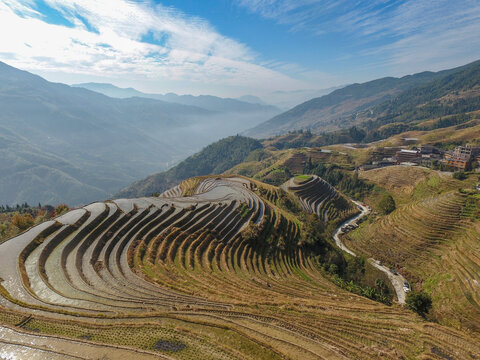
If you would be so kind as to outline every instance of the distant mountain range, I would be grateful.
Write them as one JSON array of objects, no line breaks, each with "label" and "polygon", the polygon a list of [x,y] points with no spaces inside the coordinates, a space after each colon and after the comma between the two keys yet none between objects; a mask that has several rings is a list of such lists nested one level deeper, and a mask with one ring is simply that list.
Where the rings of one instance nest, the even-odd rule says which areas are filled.
[{"label": "distant mountain range", "polygon": [[237,100],[249,103],[256,104],[265,105],[269,105],[266,103],[260,98],[256,96],[250,95],[245,95],[237,98],[236,98]]},{"label": "distant mountain range", "polygon": [[245,132],[245,135],[257,138],[264,138],[285,133],[289,131],[304,129],[309,129],[315,132],[328,132],[350,127],[368,119],[368,113],[373,112],[374,108],[393,100],[398,96],[402,99],[406,96],[400,95],[418,87],[426,86],[430,83],[461,71],[469,67],[474,67],[475,63],[453,69],[436,72],[424,72],[399,78],[389,77],[383,78],[360,84],[353,84],[334,91],[326,95],[305,102]]},{"label": "distant mountain range", "polygon": [[[256,137],[267,136],[269,132],[256,132],[256,129],[266,130],[267,123],[273,133],[282,131],[282,126],[289,126],[301,128],[301,124],[308,124],[307,128],[313,128],[312,124],[323,121],[321,116],[308,123],[306,113],[319,114],[326,108],[335,109],[337,116],[343,112],[344,123],[335,124],[339,130],[317,135],[307,131],[297,131],[263,141],[261,145],[241,136],[222,140],[211,145],[166,172],[154,174],[127,187],[115,196],[132,197],[148,195],[158,191],[162,191],[191,176],[205,175],[226,171],[225,167],[215,168],[216,162],[223,157],[226,148],[242,154],[229,164],[233,166],[246,160],[251,162],[248,151],[250,145],[256,144],[253,150],[263,147],[271,149],[283,149],[303,147],[315,147],[341,143],[377,141],[407,131],[427,131],[455,126],[460,130],[478,124],[480,105],[480,60],[467,65],[450,70],[434,73],[428,72],[402,78],[385,78],[362,84],[355,84],[322,97],[305,103],[247,132]],[[245,169],[255,169],[254,163],[245,163]],[[352,115],[347,109],[355,106],[356,112]],[[480,139],[475,139],[478,144]]]},{"label": "distant mountain range", "polygon": [[193,106],[140,97],[132,97],[123,99],[113,98],[89,90],[46,81],[40,77],[0,62],[0,204],[11,204],[27,202],[31,204],[64,202],[75,205],[106,198],[126,185],[151,173],[159,171],[191,154],[215,140],[244,130],[276,113],[273,109],[232,100],[240,108],[243,103],[248,109],[243,112],[229,113]]},{"label": "distant mountain range", "polygon": [[[221,143],[218,147],[209,148],[204,157],[195,157],[166,173],[161,173],[139,181],[143,177],[164,170],[212,142],[224,137],[242,132],[256,138],[263,138],[297,129],[308,129],[322,134],[314,136],[308,132],[268,143],[278,148],[305,146],[319,146],[337,143],[375,141],[407,130],[428,130],[455,125],[462,126],[476,114],[466,114],[480,109],[480,61],[440,72],[425,72],[400,78],[384,78],[361,84],[353,84],[301,104],[286,112],[276,116],[278,110],[271,106],[209,96],[157,95],[165,99],[176,99],[172,102],[140,96],[135,89],[120,89],[108,84],[97,85],[96,91],[49,82],[37,76],[0,63],[0,184],[0,204],[29,203],[66,203],[75,205],[106,198],[123,189],[118,195],[129,196],[163,188],[185,178],[224,169],[213,165],[222,159],[228,160],[230,151],[240,151],[227,163],[243,162],[244,150],[254,143],[241,137],[233,140],[240,143]],[[242,98],[251,102],[259,101],[253,97]],[[136,186],[124,188],[136,180]],[[109,96],[98,93],[111,91]]]},{"label": "distant mountain range", "polygon": [[256,113],[261,112],[266,114],[279,113],[279,109],[273,106],[265,104],[257,97],[247,95],[242,99],[223,98],[214,96],[206,95],[192,96],[194,95],[178,95],[174,93],[160,94],[154,94],[144,93],[132,88],[120,88],[111,84],[105,83],[84,83],[82,84],[74,84],[73,87],[79,87],[84,88],[101,93],[108,96],[116,98],[123,98],[138,97],[154,99],[191,106],[195,106],[212,111],[230,113]]}]

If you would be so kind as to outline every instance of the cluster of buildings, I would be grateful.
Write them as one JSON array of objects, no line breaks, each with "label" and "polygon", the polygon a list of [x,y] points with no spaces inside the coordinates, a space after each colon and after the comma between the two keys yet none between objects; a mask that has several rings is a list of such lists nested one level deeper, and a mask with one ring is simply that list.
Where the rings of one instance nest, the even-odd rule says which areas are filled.
[{"label": "cluster of buildings", "polygon": [[[382,149],[383,156],[381,160],[373,161],[371,164],[363,165],[358,169],[363,170],[368,170],[387,166],[403,164],[404,165],[420,165],[429,167],[434,163],[445,168],[455,171],[465,171],[480,165],[480,146],[476,147],[467,145],[465,146],[457,146],[454,150],[446,151],[431,145],[424,145],[417,149],[408,149],[390,148]],[[376,154],[377,158],[381,154]]]},{"label": "cluster of buildings", "polygon": [[397,152],[396,153],[396,164],[410,163],[416,165],[429,165],[432,161],[436,161],[455,171],[466,171],[476,166],[480,160],[480,147],[468,146],[457,146],[451,151],[445,151],[430,145],[425,145],[419,149],[407,150],[403,149]]}]

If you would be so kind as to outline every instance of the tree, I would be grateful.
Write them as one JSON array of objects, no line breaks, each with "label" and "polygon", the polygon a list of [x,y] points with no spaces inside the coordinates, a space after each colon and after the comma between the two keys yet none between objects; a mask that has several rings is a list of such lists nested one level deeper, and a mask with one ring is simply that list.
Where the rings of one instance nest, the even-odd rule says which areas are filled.
[{"label": "tree", "polygon": [[365,258],[361,256],[357,256],[355,257],[350,257],[347,259],[347,263],[346,272],[345,276],[347,280],[353,280],[354,282],[358,282],[360,283],[364,277],[366,270],[365,268],[366,262]]},{"label": "tree", "polygon": [[454,172],[453,177],[458,180],[465,180],[467,177],[465,173],[461,172]]},{"label": "tree", "polygon": [[330,264],[328,268],[328,272],[332,274],[337,274],[339,273],[339,269],[338,265],[334,264]]},{"label": "tree", "polygon": [[429,312],[432,307],[432,300],[429,294],[422,292],[418,292],[412,291],[407,294],[406,301],[407,307],[412,310],[416,312],[423,317]]},{"label": "tree", "polygon": [[318,244],[322,244],[325,242],[324,238],[325,228],[325,224],[314,214],[305,214],[305,217],[302,229],[303,237],[303,242],[307,244],[313,245]]},{"label": "tree", "polygon": [[394,200],[392,196],[389,194],[385,194],[381,199],[379,203],[378,204],[379,210],[382,214],[387,215],[394,211],[396,209],[396,205]]},{"label": "tree", "polygon": [[16,212],[13,216],[11,222],[12,225],[16,227],[20,230],[22,231],[34,225],[34,218],[28,213],[21,215],[20,213]]},{"label": "tree", "polygon": [[253,223],[249,223],[247,227],[243,230],[241,234],[243,239],[248,242],[254,243],[254,242],[258,241],[259,236],[260,234],[260,230],[258,226]]}]

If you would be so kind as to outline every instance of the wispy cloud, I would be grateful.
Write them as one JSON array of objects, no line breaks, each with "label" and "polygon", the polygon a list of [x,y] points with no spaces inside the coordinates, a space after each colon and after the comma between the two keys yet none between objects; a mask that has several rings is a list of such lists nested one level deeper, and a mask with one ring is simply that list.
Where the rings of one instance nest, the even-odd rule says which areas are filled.
[{"label": "wispy cloud", "polygon": [[321,36],[328,34],[339,34],[346,42],[351,44],[351,54],[358,56],[376,56],[367,62],[371,65],[378,64],[389,67],[391,73],[398,74],[430,69],[434,70],[450,66],[454,66],[480,58],[480,2],[476,0],[399,0],[382,0],[362,1],[340,0],[235,0],[237,4],[274,21],[289,27],[291,31],[300,31]]},{"label": "wispy cloud", "polygon": [[340,0],[236,0],[237,4],[263,16],[263,17],[273,19],[281,24],[289,25],[292,31],[297,31],[306,30],[315,34],[323,34],[331,32],[355,32],[361,29],[365,32],[368,32],[372,19],[396,6],[392,0],[380,0],[362,1]]},{"label": "wispy cloud", "polygon": [[[256,60],[256,55],[245,45],[222,35],[203,19],[186,15],[170,7],[166,7],[148,2],[136,2],[125,0],[1,0],[0,5],[0,32],[11,36],[2,35],[0,59],[7,59],[16,66],[31,70],[58,71],[99,76],[134,76],[152,80],[199,82],[235,87],[280,88],[290,89],[305,86],[301,82],[260,64]],[[55,13],[62,21],[51,21],[49,13]],[[42,4],[42,11],[38,10],[38,4]]]}]

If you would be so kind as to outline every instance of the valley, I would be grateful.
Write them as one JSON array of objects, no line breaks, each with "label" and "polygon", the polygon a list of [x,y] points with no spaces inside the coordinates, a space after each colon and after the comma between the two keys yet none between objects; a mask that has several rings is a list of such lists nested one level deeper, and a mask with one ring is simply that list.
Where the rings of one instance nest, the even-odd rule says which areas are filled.
[{"label": "valley", "polygon": [[143,97],[112,98],[97,92],[48,81],[38,76],[0,62],[0,156],[5,160],[0,163],[0,205],[31,204],[50,204],[67,203],[72,206],[84,205],[96,200],[109,198],[125,186],[152,173],[168,168],[212,142],[247,129],[267,119],[278,112],[275,108],[216,97],[213,102],[199,103],[209,108]]},{"label": "valley", "polygon": [[235,98],[145,93],[108,84],[86,83],[75,86],[53,83],[0,62],[0,155],[0,270],[0,357],[16,359],[328,359],[475,359],[480,357],[480,112],[478,87],[479,61],[440,72],[424,72],[397,78],[389,77],[343,87],[278,114],[279,110],[252,96]]},{"label": "valley", "polygon": [[472,0],[331,1],[309,0],[227,0],[223,1],[123,0],[0,0],[0,355],[5,360],[480,360],[480,27],[480,2]]}]

